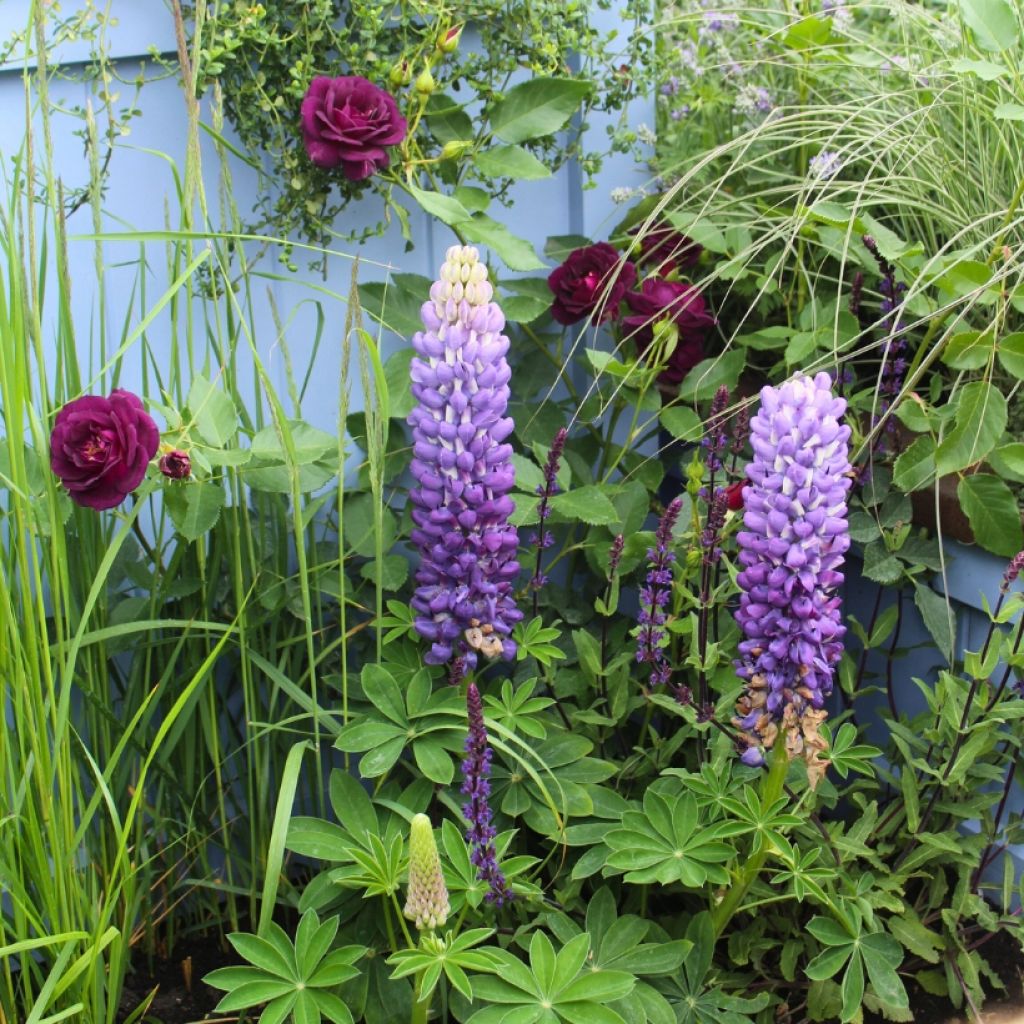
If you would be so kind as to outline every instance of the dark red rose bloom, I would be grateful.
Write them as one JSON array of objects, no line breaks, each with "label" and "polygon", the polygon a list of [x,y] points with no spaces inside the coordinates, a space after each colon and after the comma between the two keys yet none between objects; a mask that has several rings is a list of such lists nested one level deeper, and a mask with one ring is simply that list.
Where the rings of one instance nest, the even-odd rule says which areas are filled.
[{"label": "dark red rose bloom", "polygon": [[191,462],[189,454],[183,450],[173,449],[162,456],[158,464],[160,472],[166,477],[177,480],[186,479],[191,475]]},{"label": "dark red rose bloom", "polygon": [[[666,275],[674,270],[692,267],[698,262],[703,251],[703,246],[666,224],[659,224],[654,226],[639,239],[639,255],[635,258],[638,265],[649,266],[657,275]],[[631,236],[638,234],[643,225],[638,225],[630,231]]]},{"label": "dark red rose bloom", "polygon": [[744,508],[743,489],[747,484],[747,480],[740,480],[729,484],[726,488],[726,500],[728,509],[732,511],[737,511]]},{"label": "dark red rose bloom", "polygon": [[122,389],[115,389],[108,398],[87,395],[70,402],[58,412],[51,436],[51,469],[59,478],[77,504],[97,510],[109,509],[121,503],[143,480],[149,463],[156,453],[159,443],[159,430],[138,397]]},{"label": "dark red rose bloom", "polygon": [[677,385],[704,356],[703,343],[707,332],[716,322],[708,310],[703,297],[694,285],[657,278],[644,279],[640,292],[627,293],[625,299],[633,315],[624,317],[622,323],[628,337],[634,338],[641,355],[653,341],[653,323],[663,319],[671,319],[678,329],[678,341],[666,367],[659,377],[662,382]]},{"label": "dark red rose bloom", "polygon": [[636,281],[636,268],[632,263],[623,260],[615,248],[605,241],[572,251],[561,266],[557,267],[548,277],[548,284],[555,297],[551,309],[554,319],[564,325],[570,325],[586,318],[599,323],[614,317],[623,298]]},{"label": "dark red rose bloom", "polygon": [[302,129],[307,154],[314,164],[327,168],[340,167],[346,178],[355,181],[364,179],[389,165],[389,158],[386,148],[402,142],[406,135],[407,124],[392,96],[361,76],[347,76],[332,78],[318,76],[312,80],[301,107]]}]

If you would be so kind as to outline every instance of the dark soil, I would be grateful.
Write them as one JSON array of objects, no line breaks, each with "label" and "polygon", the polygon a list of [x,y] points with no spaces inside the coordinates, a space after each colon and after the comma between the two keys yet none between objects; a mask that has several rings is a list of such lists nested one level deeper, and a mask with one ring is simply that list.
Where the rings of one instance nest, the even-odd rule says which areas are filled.
[{"label": "dark soil", "polygon": [[[985,986],[989,997],[982,1008],[983,1021],[993,1024],[1018,1024],[1024,1020],[1024,954],[1019,943],[1006,931],[999,931],[977,949],[1006,987],[1001,990]],[[947,999],[929,994],[919,987],[912,979],[907,979],[907,985],[915,1024],[947,1024],[947,1022],[972,1020],[966,1003],[957,1012]],[[864,1024],[883,1024],[884,1018],[865,1012]]]},{"label": "dark soil", "polygon": [[144,960],[126,978],[118,1021],[122,1023],[142,1005],[151,999],[141,1021],[150,1024],[198,1024],[213,1016],[212,1011],[223,994],[203,983],[202,978],[216,968],[238,963],[240,958],[214,932],[207,937],[201,935],[181,941],[179,951],[170,959],[153,961],[151,973]]}]

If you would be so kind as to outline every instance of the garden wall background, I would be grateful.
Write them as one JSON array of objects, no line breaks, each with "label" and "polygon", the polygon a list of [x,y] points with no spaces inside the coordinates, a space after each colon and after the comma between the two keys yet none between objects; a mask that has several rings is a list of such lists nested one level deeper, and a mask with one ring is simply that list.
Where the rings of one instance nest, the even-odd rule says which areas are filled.
[{"label": "garden wall background", "polygon": [[[107,43],[120,75],[128,83],[142,73],[148,78],[140,97],[142,116],[132,121],[131,133],[113,155],[105,204],[104,231],[158,231],[165,227],[165,210],[175,209],[173,166],[183,167],[187,133],[184,101],[178,81],[161,73],[149,58],[151,51],[173,56],[175,45],[172,17],[163,0],[114,0],[107,6],[113,19]],[[547,236],[572,233],[601,239],[622,214],[610,196],[612,188],[650,184],[650,174],[624,154],[607,158],[594,188],[583,190],[580,168],[571,163],[547,180],[519,184],[510,209],[493,211],[541,251]],[[978,550],[951,543],[945,588],[954,600],[957,651],[981,648],[987,626],[982,599],[994,600],[1004,562]],[[414,208],[411,216],[416,248],[406,253],[397,225],[359,247],[338,242],[336,248],[361,255],[361,280],[383,280],[389,272],[412,273],[433,277],[445,247],[454,240],[448,229]],[[346,293],[351,267],[340,257],[331,262],[327,282],[305,269],[300,253],[292,280],[266,280],[266,287],[286,323],[288,344],[297,363],[308,356],[314,313],[308,302],[310,281]],[[74,283],[94,281],[95,244],[86,237],[92,230],[88,208],[81,209],[69,224],[73,308],[80,352],[90,345],[99,311],[94,294]],[[911,676],[933,677],[940,659],[910,595],[904,595],[900,647],[913,648],[897,665],[904,678],[897,681],[900,711],[917,710],[922,702]],[[302,413],[309,422],[332,433],[336,428],[338,353],[344,306],[338,302],[335,325],[328,324],[325,348]],[[115,329],[134,300],[133,322],[141,319],[146,308],[139,294],[132,295],[136,267],[118,265],[138,257],[138,242],[106,241],[101,250],[111,301],[105,315]],[[69,186],[80,186],[89,179],[81,140],[70,133],[77,121],[55,119],[54,148],[60,175]],[[0,66],[0,106],[11,138],[18,138],[26,107],[21,64]],[[858,577],[859,561],[852,559],[847,588],[848,606],[865,622],[875,601],[876,585]],[[278,357],[268,297],[257,319],[266,328],[256,339],[260,353],[283,388],[283,359]],[[241,161],[232,162],[235,200],[244,216],[256,196],[257,174]],[[51,99],[70,108],[85,103],[90,90],[83,84],[55,81]],[[0,6],[0,39],[23,28],[28,15],[22,4]],[[170,349],[170,320],[161,314],[147,331],[147,343],[157,353]],[[169,284],[162,262],[150,258],[149,296],[159,296]],[[354,205],[344,214],[352,220],[344,229],[375,223],[380,210]],[[217,195],[217,159],[207,139],[204,166],[210,196]],[[653,99],[632,104],[632,123],[655,123]],[[70,66],[87,58],[86,43],[64,46],[56,57]],[[613,27],[619,12],[594,10],[600,28]],[[595,114],[589,130],[604,139],[605,123]],[[385,355],[404,343],[403,338],[385,338]],[[897,599],[890,589],[882,595],[882,609]],[[85,5],[80,0],[63,6],[66,15]],[[1024,864],[1024,848],[1016,848],[1018,871]]]}]

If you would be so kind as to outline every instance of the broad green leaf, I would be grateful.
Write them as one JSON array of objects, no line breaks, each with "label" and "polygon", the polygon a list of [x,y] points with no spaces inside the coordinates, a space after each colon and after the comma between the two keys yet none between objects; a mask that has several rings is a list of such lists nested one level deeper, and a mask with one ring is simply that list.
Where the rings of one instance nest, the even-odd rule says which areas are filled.
[{"label": "broad green leaf", "polygon": [[383,714],[401,727],[407,727],[406,707],[400,688],[393,675],[383,666],[373,662],[364,666],[360,678],[364,694]]},{"label": "broad green leaf", "polygon": [[172,520],[178,533],[188,541],[195,542],[215,526],[218,521],[226,499],[225,491],[220,485],[213,483],[179,484],[170,483],[165,489],[165,501]]},{"label": "broad green leaf", "polygon": [[915,604],[920,612],[925,625],[935,642],[939,650],[947,660],[951,659],[955,624],[952,610],[947,607],[946,599],[929,587],[915,583]]},{"label": "broad green leaf", "polygon": [[296,980],[294,959],[285,958],[282,954],[270,941],[248,933],[233,933],[227,937],[238,954],[250,963],[272,974],[287,979]]},{"label": "broad green leaf", "polygon": [[425,117],[428,126],[435,137],[443,146],[446,142],[471,140],[475,133],[472,121],[461,105],[445,93],[434,93],[429,98],[426,105]]},{"label": "broad green leaf", "polygon": [[515,145],[506,145],[488,149],[477,153],[474,158],[475,165],[485,176],[495,178],[506,177],[518,180],[535,180],[550,177],[551,170],[535,156],[523,147]]},{"label": "broad green leaf", "polygon": [[970,523],[976,542],[995,554],[1011,557],[1024,547],[1024,536],[1021,523],[1021,510],[1013,493],[1003,481],[991,474],[978,474],[962,478],[957,489],[957,495]]},{"label": "broad green leaf", "polygon": [[237,414],[233,400],[220,388],[213,384],[204,375],[197,375],[192,381],[186,403],[190,412],[194,418],[198,432],[207,443],[217,448],[223,448],[237,432]]},{"label": "broad green leaf", "polygon": [[454,777],[454,765],[451,757],[440,744],[428,739],[419,738],[413,744],[413,752],[416,763],[423,775],[432,782],[445,786],[450,784]]},{"label": "broad green leaf", "polygon": [[410,193],[426,213],[449,225],[459,225],[470,218],[471,214],[456,198],[437,192],[425,191],[411,184],[407,186]]},{"label": "broad green leaf", "polygon": [[960,0],[961,15],[965,23],[972,31],[979,46],[985,50],[999,51],[1012,48],[1017,42],[1019,30],[1018,21],[1011,4],[1004,0]]},{"label": "broad green leaf", "polygon": [[986,366],[989,362],[994,345],[992,332],[964,331],[951,336],[942,351],[942,361],[955,369],[964,370],[977,370]]},{"label": "broad green leaf", "polygon": [[527,324],[531,323],[550,310],[551,302],[550,294],[546,300],[532,295],[511,295],[501,298],[501,307],[507,321],[512,323]]},{"label": "broad green leaf", "polygon": [[675,438],[693,441],[700,438],[703,434],[705,427],[705,423],[693,409],[683,406],[677,405],[662,409],[659,417],[662,427]]},{"label": "broad green leaf", "polygon": [[[294,420],[287,423],[290,445],[294,452],[294,465],[305,466],[318,461],[328,454],[337,452],[337,440],[329,434],[302,421]],[[287,446],[280,437],[276,426],[272,425],[261,430],[253,437],[251,447],[252,457],[261,461],[291,463],[292,456]]]},{"label": "broad green leaf", "polygon": [[618,514],[612,502],[598,485],[588,485],[553,497],[550,504],[553,513],[564,519],[572,521],[581,521],[593,526],[608,525],[618,522]]},{"label": "broad green leaf", "polygon": [[1004,370],[1019,379],[1024,381],[1024,333],[1014,333],[1002,339],[997,346],[999,360]]},{"label": "broad green leaf", "polygon": [[484,214],[476,214],[471,219],[460,224],[460,230],[468,241],[487,246],[493,250],[510,269],[524,271],[542,269],[545,265],[539,258],[530,242],[512,234],[506,226]]},{"label": "broad green leaf", "polygon": [[1024,105],[1013,103],[1001,103],[996,106],[993,111],[993,116],[998,120],[1024,121]]},{"label": "broad green leaf", "polygon": [[555,77],[546,79],[538,76],[513,87],[490,113],[490,123],[494,134],[505,142],[515,144],[549,135],[563,127],[591,91],[591,84],[586,81]]},{"label": "broad green leaf", "polygon": [[903,491],[910,492],[924,488],[934,481],[936,471],[935,462],[936,443],[932,435],[922,435],[897,457],[893,467],[893,483]]},{"label": "broad green leaf", "polygon": [[984,60],[975,60],[963,58],[952,62],[951,67],[954,71],[973,74],[985,81],[992,81],[1008,73],[1007,67]]},{"label": "broad green leaf", "polygon": [[975,381],[965,385],[957,394],[954,425],[944,436],[935,452],[937,472],[941,475],[957,472],[979,462],[993,449],[1005,430],[1007,421],[1007,407],[1005,398],[998,389],[987,381]]}]

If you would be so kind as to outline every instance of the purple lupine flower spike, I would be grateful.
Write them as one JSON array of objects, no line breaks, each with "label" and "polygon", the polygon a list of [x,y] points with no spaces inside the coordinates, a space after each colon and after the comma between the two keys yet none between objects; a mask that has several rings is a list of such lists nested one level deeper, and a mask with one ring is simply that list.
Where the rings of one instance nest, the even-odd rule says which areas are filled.
[{"label": "purple lupine flower spike", "polygon": [[841,423],[847,402],[833,395],[829,375],[821,372],[815,378],[799,376],[778,388],[766,387],[761,391],[761,408],[750,424],[754,456],[746,471],[750,483],[744,490],[744,529],[738,533],[740,604],[735,616],[743,635],[736,672],[748,684],[733,720],[748,747],[741,759],[748,764],[761,764],[782,729],[788,755],[805,757],[812,787],[827,767],[816,755],[826,746],[817,731],[827,715],[824,704],[832,689],[834,667],[842,655],[841,601],[835,590],[844,580],[840,571],[849,542],[846,498],[852,482],[848,451],[849,427]]},{"label": "purple lupine flower spike", "polygon": [[647,552],[649,568],[644,587],[640,590],[641,609],[638,619],[640,625],[637,637],[636,662],[651,664],[650,683],[653,688],[668,683],[671,673],[671,668],[662,642],[666,635],[663,626],[666,621],[665,608],[669,600],[673,579],[672,564],[677,556],[669,549],[672,538],[672,532],[682,507],[682,499],[678,496],[665,509],[656,532],[656,546]]},{"label": "purple lupine flower spike", "polygon": [[410,536],[421,553],[413,602],[416,632],[432,643],[425,662],[442,665],[455,656],[465,657],[467,670],[475,668],[478,651],[489,657],[515,658],[512,626],[523,617],[513,599],[513,582],[519,573],[517,529],[507,519],[515,507],[509,494],[514,484],[511,444],[504,443],[514,427],[506,413],[509,394],[508,338],[501,334],[505,321],[475,247],[451,246],[445,262],[420,313],[425,329],[413,336],[412,393],[418,404],[409,417],[413,435],[412,473],[417,483],[410,491],[415,528]]},{"label": "purple lupine flower spike", "polygon": [[486,899],[500,906],[514,898],[497,863],[495,844],[496,830],[492,823],[492,811],[489,803],[490,787],[489,779],[492,755],[484,721],[480,693],[475,683],[470,682],[467,689],[468,733],[464,749],[467,756],[462,763],[464,782],[460,792],[469,798],[463,809],[463,814],[470,826],[466,834],[471,850],[470,858],[477,871],[478,880],[487,882],[489,887]]}]

